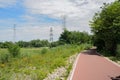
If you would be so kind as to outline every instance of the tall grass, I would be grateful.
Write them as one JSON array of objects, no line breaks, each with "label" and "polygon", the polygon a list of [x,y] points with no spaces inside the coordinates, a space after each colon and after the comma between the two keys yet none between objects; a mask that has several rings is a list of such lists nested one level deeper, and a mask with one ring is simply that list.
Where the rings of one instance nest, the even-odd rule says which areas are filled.
[{"label": "tall grass", "polygon": [[[37,48],[33,48],[25,49],[26,48],[21,49],[21,57],[19,58],[12,58],[9,62],[3,63],[0,62],[0,80],[30,80],[28,79],[35,80],[43,80],[48,74],[49,73],[50,73],[55,69],[58,67],[65,66],[66,64],[67,59],[72,55],[76,53],[78,53],[82,50],[88,48],[88,46],[91,47],[91,45],[84,44],[86,45],[79,45],[81,46],[75,45],[69,45],[61,46],[48,49],[50,48],[48,48],[38,49],[40,48],[35,49]],[[7,53],[7,51],[5,50],[0,50],[0,54]]]}]

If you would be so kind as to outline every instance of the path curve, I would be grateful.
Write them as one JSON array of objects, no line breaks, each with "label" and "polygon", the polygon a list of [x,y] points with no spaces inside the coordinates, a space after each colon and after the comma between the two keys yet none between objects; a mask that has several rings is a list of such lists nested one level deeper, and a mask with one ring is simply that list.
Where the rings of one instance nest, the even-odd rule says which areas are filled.
[{"label": "path curve", "polygon": [[102,56],[98,55],[94,49],[92,49],[85,52],[82,52],[78,58],[76,66],[72,76],[70,80],[111,80],[111,77],[115,77],[120,75],[120,66],[118,66],[114,64],[110,61],[106,59]]}]

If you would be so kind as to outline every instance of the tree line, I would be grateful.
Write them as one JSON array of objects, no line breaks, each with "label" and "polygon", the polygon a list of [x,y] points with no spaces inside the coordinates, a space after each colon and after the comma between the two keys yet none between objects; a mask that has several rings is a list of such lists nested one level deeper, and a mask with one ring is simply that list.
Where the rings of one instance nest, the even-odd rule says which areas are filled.
[{"label": "tree line", "polygon": [[[20,47],[22,48],[33,47],[48,47],[49,45],[49,44],[48,40],[44,40],[36,39],[37,40],[25,41],[19,41],[14,43],[16,44]],[[0,42],[0,48],[8,48],[10,44],[11,46],[13,44],[13,42],[9,41],[10,42],[7,41],[5,42]]]},{"label": "tree line", "polygon": [[[90,43],[91,41],[91,35],[90,35],[86,32],[72,31],[64,30],[61,34],[58,41],[50,42],[47,40],[42,40],[38,39],[29,41],[19,41],[14,43],[16,44],[20,47],[22,48],[26,48],[35,47],[35,48],[42,47],[55,47],[60,45],[71,44],[79,44],[77,45],[84,43]],[[8,48],[10,44],[11,46],[13,44],[13,42],[7,41],[5,42],[0,42],[0,48]]]}]

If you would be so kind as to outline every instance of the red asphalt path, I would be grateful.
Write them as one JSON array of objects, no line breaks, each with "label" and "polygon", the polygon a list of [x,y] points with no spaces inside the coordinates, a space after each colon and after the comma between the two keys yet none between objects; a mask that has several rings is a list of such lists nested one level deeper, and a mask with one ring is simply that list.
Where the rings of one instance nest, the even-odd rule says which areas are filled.
[{"label": "red asphalt path", "polygon": [[106,59],[102,56],[100,56],[92,52],[93,53],[86,52],[85,53],[81,53],[78,57],[77,63],[74,71],[72,76],[70,80],[111,80],[111,76],[112,77],[120,76],[120,66],[118,66],[114,64],[108,60]]}]

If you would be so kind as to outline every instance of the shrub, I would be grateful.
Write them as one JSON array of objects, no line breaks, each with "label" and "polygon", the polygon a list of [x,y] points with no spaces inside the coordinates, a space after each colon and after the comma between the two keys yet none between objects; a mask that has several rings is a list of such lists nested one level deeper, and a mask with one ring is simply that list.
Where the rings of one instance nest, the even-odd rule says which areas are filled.
[{"label": "shrub", "polygon": [[1,53],[0,56],[0,63],[3,63],[8,62],[9,58],[9,54],[3,53],[5,54]]},{"label": "shrub", "polygon": [[117,52],[116,56],[119,57],[120,57],[120,45],[117,46],[117,51],[115,52]]},{"label": "shrub", "polygon": [[8,50],[10,54],[10,56],[14,57],[18,57],[20,54],[20,47],[19,46],[15,44],[11,44],[10,46],[9,44]]},{"label": "shrub", "polygon": [[41,54],[43,54],[47,53],[48,49],[44,48],[41,50]]}]

